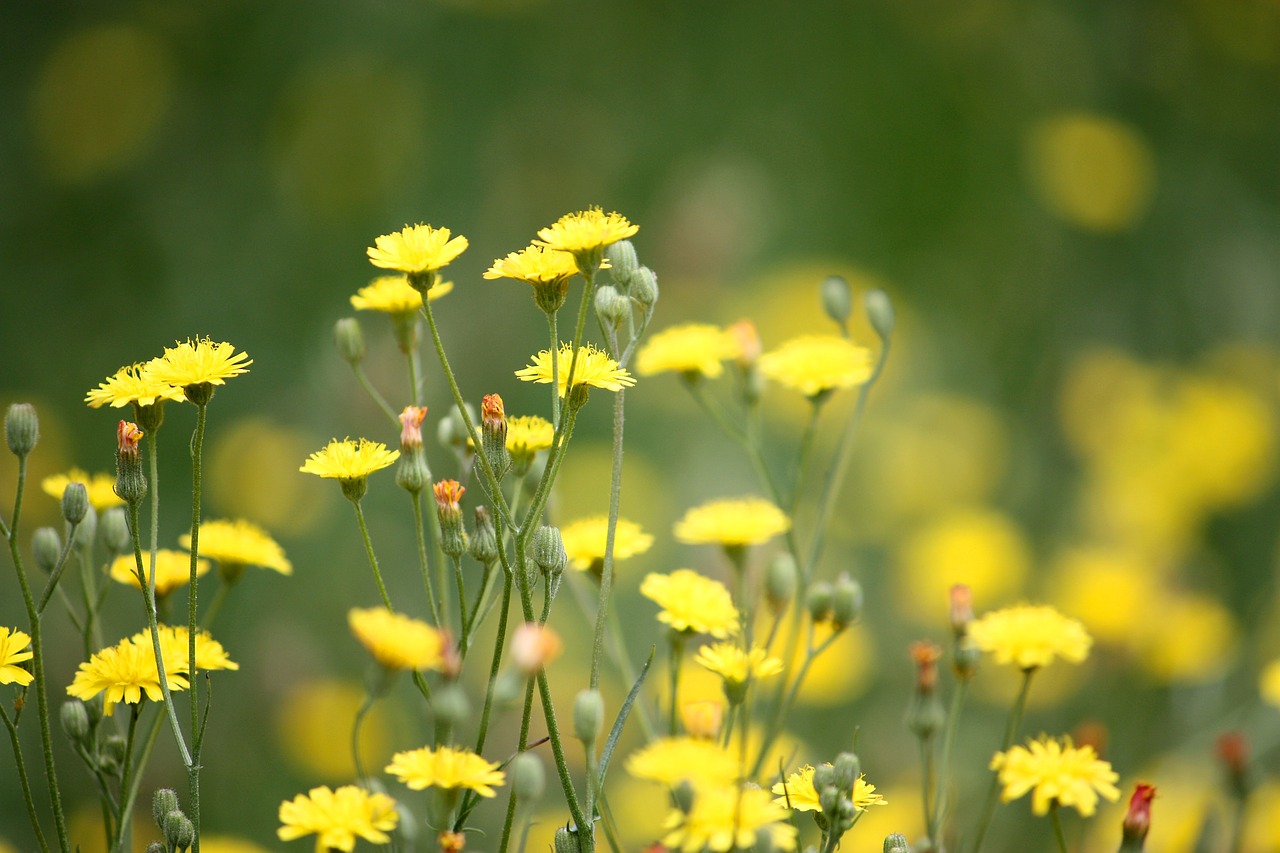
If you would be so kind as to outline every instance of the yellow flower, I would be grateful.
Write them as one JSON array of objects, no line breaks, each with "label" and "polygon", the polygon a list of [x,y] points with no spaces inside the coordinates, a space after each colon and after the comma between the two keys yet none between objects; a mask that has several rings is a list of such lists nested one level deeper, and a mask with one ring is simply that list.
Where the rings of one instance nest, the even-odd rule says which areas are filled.
[{"label": "yellow flower", "polygon": [[[125,639],[92,655],[88,662],[80,664],[72,683],[66,690],[69,695],[87,701],[104,692],[104,714],[110,716],[116,703],[139,704],[144,697],[153,701],[161,701],[163,695],[160,687],[158,670],[152,648]],[[186,678],[166,670],[166,678],[171,692],[187,688]]]},{"label": "yellow flower", "polygon": [[[573,387],[590,386],[615,392],[634,385],[635,381],[631,374],[605,353],[586,343],[577,350],[577,360],[573,378]],[[532,359],[534,363],[514,373],[520,379],[549,385],[553,380],[552,356],[550,350],[542,350]],[[565,397],[568,389],[569,372],[573,356],[571,344],[562,343],[557,353],[559,392],[559,397]]]},{"label": "yellow flower", "polygon": [[496,765],[465,749],[423,747],[419,749],[396,753],[384,771],[395,776],[410,789],[419,790],[429,787],[452,789],[471,789],[481,796],[493,798],[496,794],[493,786],[499,786],[505,783],[505,774]]},{"label": "yellow flower", "polygon": [[[184,679],[189,675],[189,629],[185,626],[170,626],[160,624],[157,628],[166,675],[171,681],[176,677]],[[198,671],[239,670],[239,664],[232,661],[222,645],[212,637],[208,631],[199,629],[196,636],[196,667]],[[130,637],[128,641],[145,650],[150,655],[154,654],[150,630],[145,630]]]},{"label": "yellow flower", "polygon": [[91,408],[98,408],[105,404],[117,408],[132,404],[149,406],[163,400],[185,402],[185,396],[180,388],[158,380],[152,375],[149,364],[133,364],[122,368],[86,394],[85,401]]},{"label": "yellow flower", "polygon": [[748,652],[728,641],[704,646],[700,649],[694,661],[712,672],[721,676],[727,684],[742,685],[751,680],[756,680],[776,675],[782,671],[783,665],[780,659],[768,655],[765,649],[756,646]]},{"label": "yellow flower", "polygon": [[[156,555],[156,596],[161,597],[190,582],[190,555],[176,550],[160,549]],[[118,582],[140,588],[136,572],[136,563],[134,554],[130,553],[117,557],[112,563],[109,570],[112,578]],[[203,576],[210,568],[210,562],[200,558],[197,562],[197,576]],[[142,554],[143,571],[149,578],[150,568],[150,551],[144,550]]]},{"label": "yellow flower", "polygon": [[[796,772],[788,776],[785,782],[774,783],[771,792],[779,796],[774,799],[774,803],[785,806],[789,803],[791,810],[822,812],[818,793],[815,788],[813,780],[815,768],[811,765],[805,765]],[[854,784],[851,799],[857,812],[861,812],[874,805],[887,805],[887,801],[876,791],[876,787],[866,782],[865,777],[860,775]]]},{"label": "yellow flower", "polygon": [[306,795],[299,794],[291,801],[282,801],[278,816],[282,825],[276,833],[281,841],[288,841],[316,833],[316,853],[337,850],[352,853],[357,836],[375,844],[388,844],[391,839],[386,833],[395,828],[398,818],[395,801],[385,794],[369,792],[349,784],[333,790],[325,786],[314,788]]},{"label": "yellow flower", "polygon": [[1028,749],[1018,745],[994,755],[990,768],[997,771],[1004,802],[1010,802],[1032,790],[1032,810],[1037,815],[1046,815],[1051,804],[1074,807],[1083,816],[1088,817],[1094,814],[1099,796],[1113,802],[1119,798],[1120,793],[1115,784],[1119,777],[1108,762],[1100,760],[1091,746],[1075,748],[1068,736],[1061,741],[1042,735],[1038,740],[1028,741]]},{"label": "yellow flower", "polygon": [[390,466],[400,455],[398,450],[388,450],[384,444],[361,438],[358,443],[349,439],[340,440],[334,439],[323,449],[311,454],[306,462],[299,470],[305,473],[311,473],[323,478],[346,480],[362,479],[374,472]]},{"label": "yellow flower", "polygon": [[688,510],[675,526],[674,533],[679,541],[689,544],[720,544],[726,546],[759,545],[790,529],[791,522],[785,513],[769,501],[755,496],[741,499],[729,499],[710,502]]},{"label": "yellow flower", "polygon": [[604,214],[598,206],[583,211],[565,215],[550,227],[539,230],[534,244],[545,248],[577,254],[601,249],[618,241],[629,238],[638,232],[638,226],[632,224],[623,216],[615,212]]},{"label": "yellow flower", "polygon": [[662,609],[657,618],[677,631],[690,631],[707,634],[718,639],[724,639],[737,633],[739,629],[739,613],[732,601],[732,597],[726,586],[689,569],[679,569],[667,575],[651,573],[644,578],[640,588],[641,593],[659,604]]},{"label": "yellow flower", "polygon": [[483,277],[488,280],[507,278],[525,282],[537,289],[563,286],[578,270],[574,257],[569,251],[559,251],[538,245],[532,245],[517,252],[509,253],[504,259],[496,259]]},{"label": "yellow flower", "polygon": [[[262,528],[245,520],[211,520],[202,522],[199,531],[199,555],[219,562],[225,566],[255,566],[271,569],[285,575],[292,574],[292,566],[280,546]],[[180,536],[180,544],[185,548],[190,549],[191,539],[189,533]]]},{"label": "yellow flower", "polygon": [[1274,659],[1262,671],[1259,682],[1261,697],[1269,704],[1276,707],[1280,707],[1280,659]]},{"label": "yellow flower", "polygon": [[673,787],[685,779],[696,784],[716,783],[730,784],[740,776],[738,761],[735,755],[712,741],[690,737],[662,737],[629,755],[625,767],[633,777],[658,782]]},{"label": "yellow flower", "polygon": [[349,627],[357,639],[384,668],[395,670],[438,670],[442,663],[443,639],[440,632],[424,622],[378,607],[365,609],[353,608],[348,613]]},{"label": "yellow flower", "polygon": [[375,246],[367,249],[368,258],[374,266],[407,274],[432,272],[445,267],[468,247],[468,240],[462,236],[452,237],[449,228],[434,228],[429,225],[417,224],[388,235],[376,237]]},{"label": "yellow flower", "polygon": [[225,342],[215,343],[209,338],[195,338],[171,348],[166,348],[164,355],[148,363],[147,368],[153,380],[181,388],[197,385],[224,385],[226,379],[248,372],[248,365],[253,363],[244,352],[236,353],[233,345]]},{"label": "yellow flower", "polygon": [[[421,293],[411,286],[404,275],[391,275],[379,277],[350,297],[350,303],[356,310],[371,310],[391,314],[412,314],[421,309],[423,303]],[[437,282],[428,293],[428,301],[433,301],[450,292],[454,286],[451,281]]]},{"label": "yellow flower", "polygon": [[762,373],[768,378],[811,398],[829,391],[857,386],[869,380],[873,369],[871,352],[842,337],[833,335],[805,335],[788,341],[777,349],[761,356],[758,363]]},{"label": "yellow flower", "polygon": [[736,357],[741,349],[737,340],[722,328],[708,324],[685,324],[668,328],[652,336],[637,354],[636,370],[641,377],[668,371],[678,372],[690,378],[701,376],[716,378],[723,372],[722,361]]},{"label": "yellow flower", "polygon": [[1018,605],[989,613],[969,624],[968,636],[980,650],[993,653],[998,664],[1013,664],[1024,671],[1047,665],[1057,657],[1076,663],[1083,662],[1087,657],[1093,640],[1079,621],[1064,616],[1050,606]]},{"label": "yellow flower", "polygon": [[107,473],[96,473],[91,475],[80,469],[74,468],[66,473],[54,475],[44,479],[41,484],[43,491],[60,501],[67,486],[74,482],[85,484],[90,505],[99,512],[117,506],[122,506],[125,502],[114,493],[115,476]]},{"label": "yellow flower", "polygon": [[0,626],[0,684],[16,683],[23,687],[33,680],[33,674],[17,664],[32,659],[33,653],[27,649],[31,642],[30,636],[19,630]]},{"label": "yellow flower", "polygon": [[506,446],[510,454],[514,457],[530,458],[538,452],[550,449],[554,436],[554,426],[546,419],[536,416],[515,416],[507,419],[507,429]]},{"label": "yellow flower", "polygon": [[[579,570],[588,570],[604,558],[608,524],[607,516],[599,515],[577,520],[563,527],[561,531],[564,548],[573,566]],[[653,536],[644,532],[638,523],[619,518],[616,525],[613,556],[616,561],[647,552],[653,543]]]},{"label": "yellow flower", "polygon": [[754,848],[760,835],[769,835],[769,849],[795,850],[797,829],[788,823],[790,814],[785,808],[774,803],[763,789],[752,787],[739,788],[735,785],[695,785],[692,809],[687,814],[678,809],[670,811],[663,828],[668,831],[661,841],[665,847],[687,853],[709,850],[721,853],[736,849],[747,850]]}]

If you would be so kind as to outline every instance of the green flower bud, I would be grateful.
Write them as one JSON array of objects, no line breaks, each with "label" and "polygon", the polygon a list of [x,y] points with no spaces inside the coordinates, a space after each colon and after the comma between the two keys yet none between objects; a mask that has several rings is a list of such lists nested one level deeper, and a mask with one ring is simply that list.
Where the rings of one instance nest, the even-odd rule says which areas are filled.
[{"label": "green flower bud", "polygon": [[188,817],[180,811],[174,810],[166,814],[163,826],[163,834],[166,842],[174,852],[188,850],[193,844],[195,837],[195,831],[194,826]]},{"label": "green flower bud", "polygon": [[494,686],[494,705],[500,710],[513,710],[521,704],[525,690],[526,679],[518,673],[507,671],[499,674]]},{"label": "green flower bud", "polygon": [[946,722],[946,713],[936,693],[931,691],[926,693],[917,693],[913,699],[907,714],[907,727],[913,734],[922,739],[931,738]]},{"label": "green flower bud", "polygon": [[419,494],[425,487],[431,476],[422,445],[407,450],[402,450],[395,476],[396,482],[399,487],[413,494]]},{"label": "green flower bud", "polygon": [[145,853],[170,853],[162,842],[151,842],[145,849]]},{"label": "green flower bud", "polygon": [[117,735],[111,735],[104,739],[101,752],[101,760],[105,768],[110,772],[118,771],[122,766],[127,749],[127,743],[124,737]]},{"label": "green flower bud", "polygon": [[659,290],[656,275],[650,268],[641,266],[631,278],[630,295],[642,306],[646,308],[650,307],[658,300]]},{"label": "green flower bud", "polygon": [[85,514],[74,530],[74,534],[68,529],[68,534],[71,538],[75,546],[82,548],[91,548],[97,531],[98,521],[97,513],[92,506],[87,506]]},{"label": "green flower bud", "polygon": [[435,691],[432,695],[431,705],[434,716],[437,722],[450,726],[456,725],[466,720],[471,711],[470,703],[463,689],[455,684],[450,684]]},{"label": "green flower bud", "polygon": [[833,587],[832,604],[832,619],[835,627],[839,630],[858,620],[862,611],[863,601],[863,591],[861,585],[846,574],[841,574],[837,579]]},{"label": "green flower bud", "polygon": [[575,837],[576,833],[570,831],[568,827],[558,827],[554,835],[553,846],[553,853],[578,853],[578,844]]},{"label": "green flower bud", "polygon": [[567,565],[568,558],[564,547],[560,530],[553,526],[542,526],[535,532],[532,550],[534,562],[544,574],[554,577],[560,574]]},{"label": "green flower bud", "polygon": [[690,813],[693,807],[696,796],[696,792],[691,782],[687,779],[682,779],[671,791],[674,804],[679,810],[686,814]]},{"label": "green flower bud", "polygon": [[541,799],[546,787],[546,774],[542,761],[531,752],[522,752],[512,760],[509,769],[512,780],[513,789],[519,801],[528,804],[534,803]]},{"label": "green flower bud", "polygon": [[895,833],[885,837],[883,845],[883,853],[911,853],[911,848],[905,836],[901,834]]},{"label": "green flower bud", "polygon": [[39,439],[38,416],[33,405],[25,403],[14,403],[8,408],[5,419],[6,442],[11,452],[19,458],[24,458],[34,449]]},{"label": "green flower bud", "polygon": [[123,552],[128,548],[130,537],[127,518],[125,511],[122,507],[114,507],[103,512],[99,524],[104,542],[111,551],[118,554]]},{"label": "green flower bud", "polygon": [[956,642],[953,652],[953,670],[957,676],[963,679],[970,679],[975,675],[982,655],[981,651],[969,640],[965,638]]},{"label": "green flower bud", "polygon": [[841,797],[840,793],[834,785],[828,785],[819,790],[819,804],[822,812],[835,822],[838,818],[838,814],[837,810]]},{"label": "green flower bud", "polygon": [[824,622],[832,616],[834,591],[831,585],[825,582],[818,582],[811,585],[808,592],[806,605],[812,619],[816,623]]},{"label": "green flower bud", "polygon": [[816,791],[821,792],[824,788],[836,786],[836,778],[833,765],[828,763],[823,763],[818,765],[815,769],[813,777],[813,784]]},{"label": "green flower bud", "polygon": [[87,489],[83,483],[73,482],[68,485],[63,492],[61,500],[61,509],[63,517],[69,524],[78,524],[84,517],[89,508]]},{"label": "green flower bud", "polygon": [[139,442],[145,435],[135,424],[122,420],[117,425],[116,481],[114,487],[115,494],[130,505],[140,503],[147,493],[148,484],[142,469],[139,448]]},{"label": "green flower bud", "polygon": [[611,285],[600,285],[596,290],[594,297],[594,305],[602,324],[611,327],[615,327],[625,319],[630,311],[630,300]]},{"label": "green flower bud", "polygon": [[482,399],[481,412],[481,443],[486,457],[494,471],[495,475],[500,481],[511,467],[510,455],[506,445],[508,429],[503,402],[499,394],[489,394]]},{"label": "green flower bud", "polygon": [[172,812],[181,810],[178,796],[174,790],[166,788],[156,789],[153,796],[152,813],[157,826],[163,829],[166,816]]},{"label": "green flower bud", "polygon": [[60,556],[62,547],[61,540],[57,531],[49,527],[42,527],[35,530],[32,537],[32,548],[36,565],[46,573],[51,573],[56,565]]},{"label": "green flower bud", "polygon": [[887,293],[880,289],[872,289],[864,295],[864,304],[870,324],[882,340],[887,340],[891,337],[895,324],[895,311]]},{"label": "green flower bud", "polygon": [[495,562],[498,558],[498,543],[496,530],[487,507],[479,506],[475,510],[475,524],[469,544],[469,553],[472,558],[481,563],[487,565]]},{"label": "green flower bud", "polygon": [[[469,436],[464,419],[455,405],[446,417],[442,418],[437,427],[437,437],[441,444],[464,456],[470,453],[469,442]],[[470,404],[466,404],[466,412],[471,422],[475,423],[475,413],[473,408]]]},{"label": "green flower bud", "polygon": [[608,246],[605,251],[605,257],[609,260],[612,279],[617,283],[620,289],[626,289],[639,267],[638,258],[633,244],[627,240],[622,240]]},{"label": "green flower bud", "polygon": [[821,301],[825,311],[832,320],[843,329],[852,311],[852,295],[850,286],[846,279],[838,275],[830,275],[823,280],[820,287]]},{"label": "green flower bud", "polygon": [[766,571],[764,583],[766,597],[771,608],[776,614],[784,611],[794,597],[797,583],[797,567],[793,556],[784,552],[777,555],[770,563]]},{"label": "green flower bud", "polygon": [[851,793],[857,780],[861,774],[860,760],[856,754],[851,752],[842,752],[837,755],[833,763],[834,783],[840,790]]},{"label": "green flower bud", "polygon": [[588,747],[596,741],[603,730],[605,709],[602,694],[597,690],[586,690],[579,692],[575,700],[573,718],[575,736]]},{"label": "green flower bud", "polygon": [[72,741],[79,742],[87,738],[91,730],[88,713],[83,702],[79,700],[71,700],[63,703],[60,709],[60,723],[64,732]]},{"label": "green flower bud", "polygon": [[352,317],[339,319],[334,325],[334,342],[341,357],[348,363],[354,367],[360,364],[365,356],[366,350],[361,327],[358,321]]}]

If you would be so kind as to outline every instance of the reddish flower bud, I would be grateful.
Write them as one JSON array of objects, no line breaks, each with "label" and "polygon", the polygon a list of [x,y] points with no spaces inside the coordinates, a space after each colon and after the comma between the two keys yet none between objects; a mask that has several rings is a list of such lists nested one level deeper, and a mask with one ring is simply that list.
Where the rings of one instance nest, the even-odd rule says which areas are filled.
[{"label": "reddish flower bud", "polygon": [[968,625],[974,618],[971,587],[963,584],[957,584],[951,587],[949,595],[949,620],[953,631],[958,638],[966,635]]},{"label": "reddish flower bud", "polygon": [[144,434],[135,423],[122,420],[118,422],[117,435],[117,447],[118,453],[122,458],[137,459],[139,451],[139,443]]},{"label": "reddish flower bud", "polygon": [[1122,824],[1123,838],[1126,842],[1140,842],[1145,839],[1149,831],[1151,823],[1151,804],[1156,795],[1156,788],[1152,785],[1138,782],[1130,799],[1127,811]]},{"label": "reddish flower bud", "polygon": [[730,326],[727,331],[737,345],[737,362],[744,367],[754,364],[762,353],[762,344],[754,322],[749,319],[742,319]]},{"label": "reddish flower bud", "polygon": [[917,690],[922,693],[931,693],[936,686],[937,678],[937,662],[940,658],[942,653],[941,647],[929,641],[917,641],[910,644],[909,653],[917,668]]},{"label": "reddish flower bud", "polygon": [[421,447],[423,443],[421,427],[428,411],[427,407],[407,406],[399,416],[402,427],[400,438],[401,450],[407,453],[415,448]]}]

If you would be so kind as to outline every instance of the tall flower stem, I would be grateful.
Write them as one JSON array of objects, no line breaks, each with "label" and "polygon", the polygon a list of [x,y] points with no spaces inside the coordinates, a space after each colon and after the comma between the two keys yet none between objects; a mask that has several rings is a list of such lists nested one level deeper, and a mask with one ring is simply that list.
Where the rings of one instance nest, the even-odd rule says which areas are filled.
[{"label": "tall flower stem", "polygon": [[0,704],[0,718],[3,722],[8,732],[15,760],[15,765],[28,814],[29,821],[36,836],[42,853],[49,853],[49,848],[41,827],[32,792],[28,775],[22,753],[16,725],[7,712],[4,706]]},{"label": "tall flower stem", "polygon": [[372,384],[364,370],[359,364],[354,364],[352,368],[358,382],[383,413],[392,423],[395,427],[399,428],[399,421],[397,415],[383,397]]},{"label": "tall flower stem", "polygon": [[959,727],[959,721],[966,697],[969,684],[969,678],[960,678],[953,693],[942,742],[937,781],[937,794],[934,801],[934,808],[927,821],[927,833],[930,840],[937,845],[938,837],[946,812],[949,793],[949,777],[955,742]]},{"label": "tall flower stem", "polygon": [[202,735],[200,724],[199,687],[196,663],[196,650],[198,626],[197,597],[198,584],[197,573],[202,500],[202,453],[207,417],[207,403],[196,403],[197,412],[196,427],[191,446],[192,464],[192,510],[190,556],[190,576],[188,594],[188,675],[190,696],[192,747],[192,761],[188,766],[190,818],[195,829],[193,853],[199,853],[201,820],[200,783]]},{"label": "tall flower stem", "polygon": [[669,664],[669,677],[670,693],[668,715],[668,728],[670,736],[675,737],[677,732],[678,712],[678,693],[681,667],[685,645],[685,638],[682,632],[673,631],[668,633],[670,647]]},{"label": "tall flower stem", "polygon": [[839,639],[843,632],[837,631],[815,647],[813,627],[810,623],[806,655],[794,680],[788,690],[785,685],[785,673],[777,704],[767,727],[751,774],[753,778],[759,773],[774,741],[781,731],[783,722],[796,701],[800,690],[813,662]]},{"label": "tall flower stem", "polygon": [[1055,801],[1050,804],[1050,818],[1053,826],[1059,853],[1068,853],[1068,848],[1061,819],[1059,804]]},{"label": "tall flower stem", "polygon": [[479,727],[474,753],[482,754],[487,734],[496,682],[500,671],[506,636],[512,588],[511,574],[504,569],[503,589],[497,631]]},{"label": "tall flower stem", "polygon": [[368,530],[360,501],[352,501],[367,556],[379,591],[384,604],[388,611],[395,612],[382,577],[377,559]]},{"label": "tall flower stem", "polygon": [[[1017,736],[1033,677],[1036,671],[1035,667],[1025,670],[1022,685],[1012,707],[1006,724],[1006,728],[1000,752],[1008,751]],[[995,812],[999,788],[999,777],[994,772],[971,849],[973,853],[978,853]]]},{"label": "tall flower stem", "polygon": [[552,385],[551,404],[553,428],[558,428],[560,421],[559,368],[558,352],[559,348],[558,329],[558,311],[546,311],[549,329],[552,375]]},{"label": "tall flower stem", "polygon": [[594,630],[589,684],[591,689],[598,689],[605,642],[605,633],[614,573],[614,551],[620,503],[623,449],[625,390],[618,390],[614,397],[611,483],[605,548]]},{"label": "tall flower stem", "polygon": [[459,651],[465,655],[465,645],[469,632],[467,605],[465,590],[465,584],[462,569],[460,556],[451,555],[450,559],[452,566],[458,598],[459,626],[459,636],[463,645]]},{"label": "tall flower stem", "polygon": [[[121,791],[126,792],[131,786],[135,769],[133,762],[136,731],[140,713],[141,703],[130,705],[130,719],[128,724],[124,759],[121,778]],[[131,846],[130,841],[132,823],[123,803],[117,817],[116,836],[110,849],[116,853],[127,853]]]},{"label": "tall flower stem", "polygon": [[130,820],[143,780],[143,770],[147,767],[151,753],[161,726],[161,721],[164,715],[164,711],[158,711],[152,718],[150,726],[144,739],[142,749],[136,763],[139,772],[134,773],[130,784],[122,789],[123,799],[120,809],[120,813],[122,821]]},{"label": "tall flower stem", "polygon": [[797,454],[794,477],[792,484],[790,499],[787,510],[789,515],[794,517],[802,491],[802,487],[815,442],[818,424],[822,408],[822,403],[820,399],[814,398],[811,405],[811,411],[804,430]]},{"label": "tall flower stem", "polygon": [[440,608],[434,591],[423,524],[423,517],[421,492],[411,493],[414,516],[414,523],[419,559],[428,605],[435,626],[442,626]]}]

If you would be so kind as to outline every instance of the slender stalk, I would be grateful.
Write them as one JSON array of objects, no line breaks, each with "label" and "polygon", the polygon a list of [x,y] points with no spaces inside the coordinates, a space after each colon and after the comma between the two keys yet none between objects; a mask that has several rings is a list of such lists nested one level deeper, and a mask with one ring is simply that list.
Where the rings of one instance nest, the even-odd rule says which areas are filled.
[{"label": "slender stalk", "polygon": [[934,812],[934,789],[933,785],[934,777],[932,741],[932,736],[917,736],[922,772],[922,798],[921,802],[923,811],[924,821],[929,833],[929,840],[934,841],[932,816]]},{"label": "slender stalk", "polygon": [[[140,714],[141,703],[130,704],[130,718],[127,732],[125,754],[121,778],[121,791],[127,791],[132,783],[132,775],[134,770],[133,758],[136,730]],[[117,818],[116,837],[112,845],[111,850],[117,853],[126,853],[131,846],[130,839],[132,823],[127,814],[122,808]]]},{"label": "slender stalk", "polygon": [[558,311],[550,311],[545,313],[548,319],[552,373],[551,397],[552,423],[554,428],[558,429],[560,422],[559,365],[558,353],[559,349],[558,326]]},{"label": "slender stalk", "polygon": [[411,494],[415,523],[414,523],[420,566],[429,609],[432,616],[433,622],[436,626],[442,626],[440,609],[436,599],[431,578],[430,567],[423,525],[423,517],[421,495],[420,491]]},{"label": "slender stalk", "polygon": [[37,606],[37,613],[42,614],[59,583],[66,566],[66,562],[72,549],[76,531],[80,524],[76,523],[70,525],[67,534],[67,539],[57,560],[47,580],[39,602]]},{"label": "slender stalk", "polygon": [[1068,848],[1062,823],[1060,813],[1060,807],[1055,799],[1050,805],[1050,818],[1053,826],[1058,848],[1060,853],[1068,853]]},{"label": "slender stalk", "polygon": [[359,741],[360,730],[365,718],[376,701],[376,697],[367,692],[353,722],[350,745],[352,753],[353,765],[356,775],[357,783],[363,787],[366,777],[361,756]]},{"label": "slender stalk", "polygon": [[356,364],[351,366],[355,375],[362,387],[379,408],[388,418],[392,423],[394,427],[398,429],[400,425],[396,413],[372,384],[360,364]]},{"label": "slender stalk", "polygon": [[799,501],[806,471],[811,457],[815,441],[822,405],[822,401],[816,397],[812,399],[810,416],[806,424],[798,451],[788,510],[788,514],[794,517]]},{"label": "slender stalk", "polygon": [[495,567],[496,561],[485,564],[480,589],[472,606],[470,614],[467,620],[467,626],[460,649],[460,653],[464,659],[471,645],[480,622],[488,615],[492,607],[485,607],[485,603],[491,600],[492,589],[496,576]]},{"label": "slender stalk", "polygon": [[361,505],[359,501],[352,501],[366,553],[371,566],[376,583],[384,604],[388,611],[395,612],[384,583],[373,547]]},{"label": "slender stalk", "polygon": [[760,771],[768,752],[779,733],[787,714],[796,701],[799,692],[813,662],[841,637],[842,633],[838,631],[834,633],[815,648],[813,644],[813,625],[809,627],[808,653],[788,691],[783,683],[785,693],[780,691],[779,699],[762,741],[760,750],[750,775],[754,778]]},{"label": "slender stalk", "polygon": [[[1029,693],[1030,685],[1036,668],[1024,670],[1024,678],[1019,692],[1010,711],[1000,751],[1003,752],[1008,750],[1016,737]],[[995,812],[999,787],[999,775],[993,774],[971,849],[973,853],[978,853]]]},{"label": "slender stalk", "polygon": [[35,805],[17,731],[17,727],[2,704],[0,704],[0,716],[9,734],[11,744],[20,783],[31,826],[36,835],[42,853],[50,853],[48,845],[41,828],[38,814]]},{"label": "slender stalk", "polygon": [[475,754],[482,754],[487,734],[495,687],[500,669],[504,649],[512,587],[512,579],[510,573],[503,570],[504,577],[498,627],[494,647],[476,743]]},{"label": "slender stalk", "polygon": [[615,393],[613,412],[613,433],[610,495],[605,548],[594,630],[589,684],[591,689],[598,689],[600,678],[600,669],[604,650],[606,621],[608,613],[614,573],[614,551],[618,518],[620,509],[625,399],[624,389]]},{"label": "slender stalk", "polygon": [[681,632],[669,631],[668,636],[670,648],[669,668],[670,697],[669,702],[668,727],[670,736],[675,737],[677,733],[678,713],[678,695],[680,672],[685,644],[685,637]]},{"label": "slender stalk", "polygon": [[464,648],[469,630],[464,579],[461,566],[460,556],[451,556],[450,558],[453,569],[458,598],[459,626],[459,636]]},{"label": "slender stalk", "polygon": [[234,582],[222,578],[215,592],[213,600],[206,609],[200,625],[205,629],[211,628],[227,598]]},{"label": "slender stalk", "polygon": [[[189,817],[195,829],[192,853],[200,853],[201,818],[200,777],[203,733],[200,723],[199,682],[196,664],[196,649],[198,626],[198,573],[199,532],[202,504],[202,456],[207,417],[207,403],[197,403],[196,428],[191,447],[192,463],[192,509],[190,555],[190,577],[188,591],[188,682],[192,739],[192,762],[187,766],[189,783]],[[153,524],[159,521],[153,518]]]},{"label": "slender stalk", "polygon": [[949,777],[955,742],[959,727],[959,720],[967,694],[969,678],[960,678],[953,693],[943,737],[940,759],[935,807],[927,822],[927,831],[929,839],[937,844],[941,827],[946,815],[946,808],[949,795]]},{"label": "slender stalk", "polygon": [[138,772],[134,774],[132,781],[126,788],[122,786],[123,801],[120,808],[121,819],[127,821],[131,819],[132,812],[135,806],[144,776],[143,770],[147,767],[151,753],[161,727],[160,723],[163,717],[163,712],[159,711],[152,718],[151,724],[143,741],[142,749],[137,762]]}]

